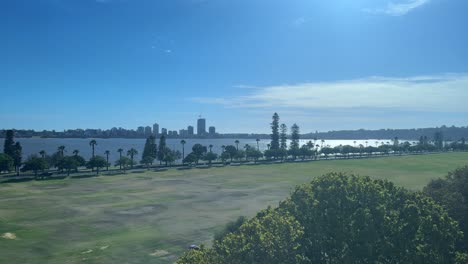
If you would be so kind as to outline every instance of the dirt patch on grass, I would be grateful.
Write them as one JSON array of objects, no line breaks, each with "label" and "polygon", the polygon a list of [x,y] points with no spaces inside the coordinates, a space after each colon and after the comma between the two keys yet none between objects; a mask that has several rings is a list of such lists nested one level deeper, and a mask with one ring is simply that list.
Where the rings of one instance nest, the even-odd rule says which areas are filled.
[{"label": "dirt patch on grass", "polygon": [[161,213],[167,210],[167,206],[159,204],[153,204],[151,205],[146,205],[125,210],[116,211],[112,212],[114,215],[121,216],[137,216],[152,215]]},{"label": "dirt patch on grass", "polygon": [[2,234],[2,238],[7,239],[13,240],[17,238],[16,234],[9,232]]},{"label": "dirt patch on grass", "polygon": [[157,257],[161,257],[166,256],[170,254],[168,251],[164,250],[155,250],[154,252],[149,254],[149,255]]}]

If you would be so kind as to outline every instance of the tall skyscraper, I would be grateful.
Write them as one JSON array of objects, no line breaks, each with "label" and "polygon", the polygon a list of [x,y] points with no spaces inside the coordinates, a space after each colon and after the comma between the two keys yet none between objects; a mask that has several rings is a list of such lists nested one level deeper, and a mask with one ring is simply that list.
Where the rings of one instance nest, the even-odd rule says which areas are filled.
[{"label": "tall skyscraper", "polygon": [[168,130],[166,128],[162,128],[161,130],[161,134],[166,135],[168,134]]},{"label": "tall skyscraper", "polygon": [[187,131],[188,131],[188,135],[191,136],[195,135],[194,134],[194,127],[192,126],[188,126]]},{"label": "tall skyscraper", "polygon": [[154,125],[153,123],[153,132],[155,136],[158,136],[159,134],[159,124],[155,123]]},{"label": "tall skyscraper", "polygon": [[137,128],[137,134],[140,136],[144,136],[144,132],[145,128],[142,126],[141,126]]},{"label": "tall skyscraper", "polygon": [[197,121],[197,135],[202,136],[200,135],[205,135],[206,133],[206,119],[202,118],[199,118]]}]

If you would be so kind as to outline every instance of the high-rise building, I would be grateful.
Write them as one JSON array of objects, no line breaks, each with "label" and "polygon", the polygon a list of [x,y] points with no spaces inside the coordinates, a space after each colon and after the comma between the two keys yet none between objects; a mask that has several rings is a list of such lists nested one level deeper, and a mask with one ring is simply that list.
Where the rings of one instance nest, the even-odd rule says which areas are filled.
[{"label": "high-rise building", "polygon": [[159,124],[155,123],[154,125],[153,123],[153,132],[155,136],[158,136],[159,134]]},{"label": "high-rise building", "polygon": [[182,137],[184,137],[188,135],[188,131],[186,129],[183,129],[179,130],[179,135]]},{"label": "high-rise building", "polygon": [[209,129],[209,134],[211,135],[215,135],[216,134],[216,130],[214,126],[210,126]]},{"label": "high-rise building", "polygon": [[145,136],[148,137],[152,134],[152,128],[150,126],[146,126],[145,129]]},{"label": "high-rise building", "polygon": [[197,135],[202,136],[200,135],[205,135],[206,133],[206,119],[202,118],[199,118],[197,121]]},{"label": "high-rise building", "polygon": [[166,128],[162,128],[161,130],[161,134],[166,135],[168,134],[168,130]]},{"label": "high-rise building", "polygon": [[194,127],[192,126],[188,126],[187,131],[188,131],[188,135],[191,136],[195,135],[194,134]]},{"label": "high-rise building", "polygon": [[144,132],[145,128],[142,126],[141,126],[137,128],[137,134],[140,136],[144,136],[145,130]]}]

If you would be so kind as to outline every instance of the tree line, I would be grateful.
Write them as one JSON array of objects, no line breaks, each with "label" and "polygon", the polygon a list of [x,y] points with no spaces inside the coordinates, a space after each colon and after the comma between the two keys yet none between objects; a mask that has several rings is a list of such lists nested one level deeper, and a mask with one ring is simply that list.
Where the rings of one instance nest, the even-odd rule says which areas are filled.
[{"label": "tree line", "polygon": [[[411,153],[420,153],[442,151],[468,151],[468,145],[463,137],[457,141],[446,143],[445,136],[442,131],[435,131],[433,136],[420,136],[418,143],[400,142],[399,137],[394,137],[389,141],[367,141],[363,144],[357,144],[356,140],[353,145],[341,145],[333,147],[327,145],[325,139],[319,139],[310,140],[301,146],[300,141],[301,136],[299,125],[293,124],[288,130],[288,126],[280,121],[280,116],[276,113],[272,115],[270,142],[265,150],[261,150],[259,144],[261,138],[256,138],[256,145],[246,144],[240,147],[240,140],[235,140],[232,145],[222,145],[220,154],[213,152],[213,145],[206,146],[196,143],[186,155],[185,140],[181,139],[182,152],[170,149],[166,143],[166,136],[162,134],[157,144],[156,137],[152,135],[147,138],[141,158],[138,163],[138,151],[133,148],[126,150],[120,148],[116,150],[120,158],[113,165],[124,171],[131,169],[139,163],[149,169],[158,160],[160,166],[166,166],[173,165],[176,161],[181,160],[182,165],[198,165],[201,161],[209,165],[217,161],[224,163],[235,162],[242,162],[277,161],[314,160],[334,158],[358,158],[389,155],[399,155]],[[43,177],[51,174],[45,171],[51,168],[55,168],[60,172],[65,173],[78,172],[79,167],[86,167],[98,173],[103,168],[110,169],[109,156],[113,151],[106,150],[103,155],[95,155],[95,148],[97,141],[93,139],[88,143],[92,149],[92,157],[87,161],[79,154],[79,150],[73,150],[73,155],[65,156],[65,146],[58,146],[56,153],[49,154],[42,150],[36,155],[30,155],[23,163],[22,154],[22,145],[14,141],[14,130],[7,130],[5,140],[4,153],[0,154],[0,172],[13,170],[19,175],[19,171],[33,171],[36,177],[40,171]]]}]

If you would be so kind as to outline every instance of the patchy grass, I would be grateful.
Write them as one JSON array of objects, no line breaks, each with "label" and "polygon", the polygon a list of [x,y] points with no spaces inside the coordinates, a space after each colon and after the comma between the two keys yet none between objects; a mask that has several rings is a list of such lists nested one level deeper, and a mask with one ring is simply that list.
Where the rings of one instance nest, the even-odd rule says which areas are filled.
[{"label": "patchy grass", "polygon": [[468,152],[430,155],[378,158],[376,159],[328,161],[247,166],[223,167],[204,169],[153,171],[80,179],[67,178],[63,180],[35,181],[0,184],[0,242],[0,263],[52,263],[170,263],[191,244],[210,243],[214,232],[227,222],[241,215],[252,216],[259,210],[271,205],[275,206],[286,197],[295,185],[306,182],[316,176],[332,171],[342,171],[388,179],[401,186],[416,190],[420,189],[432,179],[443,176],[449,171],[468,164]]}]

